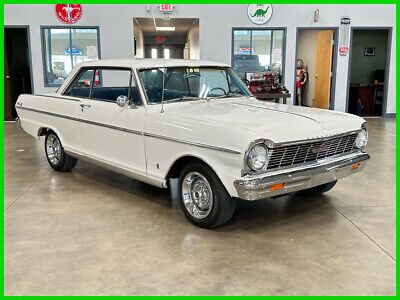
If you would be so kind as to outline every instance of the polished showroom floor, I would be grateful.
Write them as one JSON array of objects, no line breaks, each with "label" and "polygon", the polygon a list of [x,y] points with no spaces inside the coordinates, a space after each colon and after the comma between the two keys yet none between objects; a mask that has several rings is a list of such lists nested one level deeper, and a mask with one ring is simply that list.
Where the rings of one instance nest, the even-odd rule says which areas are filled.
[{"label": "polished showroom floor", "polygon": [[213,230],[206,230],[195,227],[186,220],[175,199],[171,200],[169,191],[156,188],[81,161],[73,171],[68,173],[57,173],[49,167],[44,155],[43,143],[19,131],[14,123],[5,123],[5,195],[4,200],[5,224],[5,295],[12,295],[190,295],[288,295],[395,295],[395,248],[395,119],[367,119],[370,126],[370,142],[366,150],[373,156],[363,172],[344,179],[331,191],[322,196],[308,197],[298,195],[241,204],[232,221],[224,227]]}]

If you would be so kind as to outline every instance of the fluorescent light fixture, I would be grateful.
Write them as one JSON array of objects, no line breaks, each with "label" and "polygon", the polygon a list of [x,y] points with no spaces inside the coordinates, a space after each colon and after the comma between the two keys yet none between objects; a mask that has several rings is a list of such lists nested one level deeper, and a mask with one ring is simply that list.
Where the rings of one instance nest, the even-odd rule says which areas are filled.
[{"label": "fluorescent light fixture", "polygon": [[156,27],[156,30],[159,31],[175,31],[175,27]]}]

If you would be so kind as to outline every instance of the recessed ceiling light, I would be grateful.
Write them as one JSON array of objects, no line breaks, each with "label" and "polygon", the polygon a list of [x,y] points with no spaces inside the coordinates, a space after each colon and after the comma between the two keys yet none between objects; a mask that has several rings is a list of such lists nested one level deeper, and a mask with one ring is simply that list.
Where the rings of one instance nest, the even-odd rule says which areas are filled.
[{"label": "recessed ceiling light", "polygon": [[156,27],[156,30],[159,31],[175,31],[175,27]]}]

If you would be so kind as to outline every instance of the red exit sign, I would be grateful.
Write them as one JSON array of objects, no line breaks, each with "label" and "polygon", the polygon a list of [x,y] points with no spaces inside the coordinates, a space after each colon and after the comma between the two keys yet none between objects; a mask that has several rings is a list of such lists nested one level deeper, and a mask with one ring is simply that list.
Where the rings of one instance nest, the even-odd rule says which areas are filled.
[{"label": "red exit sign", "polygon": [[160,4],[159,7],[161,12],[172,12],[175,5],[171,4]]}]

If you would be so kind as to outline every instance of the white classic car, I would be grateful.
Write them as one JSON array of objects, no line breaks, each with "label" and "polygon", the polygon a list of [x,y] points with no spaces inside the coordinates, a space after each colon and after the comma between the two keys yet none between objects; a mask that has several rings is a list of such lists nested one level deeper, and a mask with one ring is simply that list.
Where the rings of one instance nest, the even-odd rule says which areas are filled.
[{"label": "white classic car", "polygon": [[362,151],[368,140],[366,124],[362,118],[349,114],[324,110],[271,103],[255,99],[228,65],[208,61],[131,59],[133,60],[103,60],[86,62],[75,67],[67,79],[55,93],[46,95],[20,95],[16,104],[21,129],[36,138],[45,137],[45,152],[50,166],[57,171],[68,171],[74,168],[78,159],[87,160],[147,183],[164,188],[169,188],[169,179],[178,178],[178,192],[183,212],[193,224],[206,228],[212,228],[226,223],[233,216],[238,198],[246,200],[255,200],[283,195],[302,190],[312,193],[321,193],[330,190],[339,179],[362,170],[370,156]]}]

